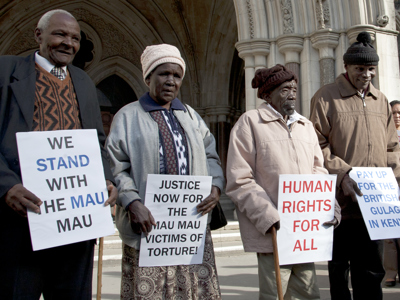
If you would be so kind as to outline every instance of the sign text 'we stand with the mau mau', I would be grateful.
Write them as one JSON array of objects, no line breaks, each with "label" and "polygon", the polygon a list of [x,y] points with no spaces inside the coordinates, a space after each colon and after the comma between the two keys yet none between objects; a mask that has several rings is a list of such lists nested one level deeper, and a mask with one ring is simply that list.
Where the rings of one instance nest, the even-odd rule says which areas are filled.
[{"label": "sign text 'we stand with the mau mau'", "polygon": [[280,265],[330,260],[332,255],[333,227],[326,227],[321,224],[334,218],[335,198],[336,175],[317,174],[313,175],[280,175],[279,182],[278,209],[280,217],[280,228],[277,234],[279,257]]},{"label": "sign text 'we stand with the mau mau'", "polygon": [[145,204],[152,214],[156,222],[148,236],[142,235],[140,248],[139,267],[201,264],[203,258],[205,237],[208,217],[197,213],[196,206],[204,200],[210,193],[212,180],[212,176],[189,176],[149,174],[147,182]]},{"label": "sign text 'we stand with the mau mau'", "polygon": [[28,210],[28,218],[32,242],[33,250],[39,250],[110,235],[115,232],[109,207],[103,206],[108,197],[98,139],[96,129],[88,130],[70,130],[27,132],[16,133],[23,185],[41,199],[43,203],[40,207],[41,215]]}]

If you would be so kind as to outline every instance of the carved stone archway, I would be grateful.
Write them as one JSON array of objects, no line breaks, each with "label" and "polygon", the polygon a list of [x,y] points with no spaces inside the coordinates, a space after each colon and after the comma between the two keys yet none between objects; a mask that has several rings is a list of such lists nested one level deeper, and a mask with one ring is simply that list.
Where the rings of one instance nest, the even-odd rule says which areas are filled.
[{"label": "carved stone archway", "polygon": [[[157,0],[117,0],[113,1],[75,0],[18,0],[14,1],[4,1],[0,6],[0,54],[22,55],[38,49],[33,37],[34,28],[41,15],[48,10],[60,8],[71,12],[77,19],[88,40],[93,44],[93,60],[86,62],[84,68],[96,84],[111,76],[116,75],[123,79],[139,97],[147,90],[142,78],[140,60],[140,56],[147,45],[166,43],[177,46],[186,62],[187,69],[179,97],[188,104],[194,107],[205,120],[217,140],[218,150],[225,167],[226,146],[232,124],[243,110],[242,104],[234,94],[242,95],[243,85],[240,81],[244,78],[242,70],[238,70],[237,54],[234,46],[238,39],[234,2],[230,0],[211,0],[197,1],[175,0],[171,1]],[[226,199],[225,205],[231,203]]]},{"label": "carved stone archway", "polygon": [[374,45],[381,59],[378,68],[378,74],[373,83],[384,92],[389,99],[393,98],[398,92],[391,87],[400,85],[396,23],[394,0],[361,1],[355,0],[272,0],[268,1],[258,0],[234,0],[238,27],[239,40],[236,46],[239,52],[239,56],[244,59],[246,72],[246,105],[247,109],[255,108],[260,102],[251,86],[251,80],[257,68],[264,67],[270,67],[278,63],[283,64],[298,74],[300,81],[301,113],[308,117],[310,100],[320,86],[332,82],[344,69],[342,56],[360,31],[369,31],[375,39]]}]

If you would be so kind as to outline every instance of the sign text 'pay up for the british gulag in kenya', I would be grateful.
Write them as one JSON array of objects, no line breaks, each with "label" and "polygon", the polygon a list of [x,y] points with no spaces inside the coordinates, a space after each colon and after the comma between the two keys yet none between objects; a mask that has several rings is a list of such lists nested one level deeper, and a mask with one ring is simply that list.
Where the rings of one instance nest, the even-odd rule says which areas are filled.
[{"label": "sign text 'pay up for the british gulag in kenya'", "polygon": [[197,212],[196,206],[210,194],[212,180],[212,176],[189,176],[149,174],[146,189],[145,204],[152,214],[156,223],[151,232],[146,236],[142,234],[140,249],[139,264],[140,267],[200,264],[203,258],[205,237],[208,217],[207,215],[203,216]]},{"label": "sign text 'pay up for the british gulag in kenya'", "polygon": [[309,175],[297,174],[295,175],[280,175],[279,180],[278,210],[280,217],[280,228],[277,233],[277,238],[280,264],[282,265],[330,260],[332,258],[333,226],[329,227],[321,225],[327,221],[334,219],[336,175],[318,174]]},{"label": "sign text 'pay up for the british gulag in kenya'", "polygon": [[400,206],[398,190],[398,184],[391,168],[376,168],[354,167],[349,174],[352,179],[355,180],[363,196],[357,196],[358,202],[360,208],[371,239],[374,240],[396,238],[400,238]]},{"label": "sign text 'pay up for the british gulag in kenya'", "polygon": [[32,245],[34,251],[101,237],[115,233],[109,206],[105,207],[104,204],[108,197],[98,139],[96,130],[90,129],[88,130],[70,130],[31,132],[16,133],[23,185],[41,199],[43,203],[40,207],[41,213],[37,214],[28,210],[28,216]]}]

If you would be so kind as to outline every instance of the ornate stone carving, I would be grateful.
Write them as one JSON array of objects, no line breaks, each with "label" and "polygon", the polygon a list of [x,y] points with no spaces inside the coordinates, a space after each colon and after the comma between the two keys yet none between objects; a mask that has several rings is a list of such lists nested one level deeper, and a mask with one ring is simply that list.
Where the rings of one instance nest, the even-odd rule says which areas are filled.
[{"label": "ornate stone carving", "polygon": [[102,59],[109,57],[116,56],[120,56],[126,59],[131,62],[141,70],[140,57],[140,53],[138,53],[136,47],[129,41],[125,35],[116,28],[114,24],[107,22],[102,18],[85,9],[79,8],[73,11],[72,14],[76,16],[78,20],[82,20],[92,26],[98,33],[101,39],[103,47],[102,55]]},{"label": "ornate stone carving", "polygon": [[386,26],[389,22],[389,17],[386,15],[382,15],[377,17],[377,22],[378,26],[382,27],[386,27]]},{"label": "ornate stone carving", "polygon": [[292,8],[291,0],[281,0],[281,6],[283,25],[283,30],[284,34],[287,34],[294,33],[293,15]]},{"label": "ornate stone carving", "polygon": [[254,22],[252,12],[251,0],[246,0],[247,11],[248,13],[249,22],[250,34],[250,38],[253,39],[254,37]]},{"label": "ornate stone carving", "polygon": [[325,0],[315,0],[317,1],[316,10],[316,14],[319,25],[319,28],[317,29],[325,29],[326,27],[330,27],[330,14],[329,5],[327,1]]},{"label": "ornate stone carving", "polygon": [[33,33],[36,26],[34,25],[30,28],[26,29],[23,33],[19,35],[18,39],[14,41],[13,42],[11,46],[6,52],[5,54],[10,55],[18,55],[26,51],[33,49],[38,49],[39,47],[34,38],[34,34]]},{"label": "ornate stone carving", "polygon": [[333,58],[324,58],[320,60],[320,85],[321,87],[327,84],[332,83],[333,83],[335,79],[334,72],[335,71],[334,67],[334,63],[335,63]]}]

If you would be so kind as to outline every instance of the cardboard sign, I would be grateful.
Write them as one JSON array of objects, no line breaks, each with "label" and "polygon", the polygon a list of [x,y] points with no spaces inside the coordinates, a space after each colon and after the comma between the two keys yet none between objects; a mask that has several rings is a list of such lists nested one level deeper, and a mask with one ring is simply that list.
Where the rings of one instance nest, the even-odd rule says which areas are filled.
[{"label": "cardboard sign", "polygon": [[97,130],[72,130],[25,132],[16,134],[17,140],[23,185],[41,199],[43,203],[40,207],[41,215],[28,210],[28,218],[33,249],[34,251],[110,235],[115,232],[109,207],[105,207],[104,204],[108,197],[97,134]]},{"label": "cardboard sign", "polygon": [[330,221],[334,218],[335,198],[336,175],[326,175],[322,174],[308,175],[296,174],[298,175],[280,175],[279,182],[278,210],[280,217],[280,228],[277,233],[277,238],[280,264],[282,265],[322,261],[331,260],[332,256],[333,232],[333,226],[327,227],[322,225],[325,221]]},{"label": "cardboard sign", "polygon": [[197,213],[196,206],[207,197],[210,195],[212,179],[210,176],[193,176],[163,175],[149,174],[147,182],[146,191],[145,204],[152,214],[157,224],[148,235],[147,237],[142,234],[140,250],[139,263],[139,267],[180,265],[201,264],[203,259],[205,237],[208,217]]},{"label": "cardboard sign", "polygon": [[359,205],[371,240],[375,240],[396,238],[400,238],[400,205],[397,181],[391,168],[373,168],[353,167],[349,175],[352,179],[356,181],[359,188],[364,196],[357,196]]}]

